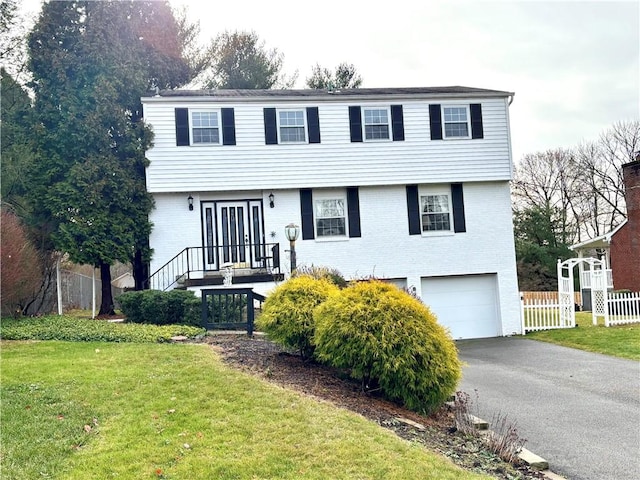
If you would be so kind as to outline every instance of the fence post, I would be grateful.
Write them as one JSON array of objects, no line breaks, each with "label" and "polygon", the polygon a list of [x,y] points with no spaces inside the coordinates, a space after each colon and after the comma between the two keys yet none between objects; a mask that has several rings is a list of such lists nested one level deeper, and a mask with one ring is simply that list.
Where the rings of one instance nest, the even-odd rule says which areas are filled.
[{"label": "fence post", "polygon": [[252,337],[254,326],[254,307],[253,290],[250,290],[247,294],[247,335]]},{"label": "fence post", "polygon": [[526,335],[525,318],[524,297],[524,293],[520,292],[520,311],[521,321],[522,335]]}]

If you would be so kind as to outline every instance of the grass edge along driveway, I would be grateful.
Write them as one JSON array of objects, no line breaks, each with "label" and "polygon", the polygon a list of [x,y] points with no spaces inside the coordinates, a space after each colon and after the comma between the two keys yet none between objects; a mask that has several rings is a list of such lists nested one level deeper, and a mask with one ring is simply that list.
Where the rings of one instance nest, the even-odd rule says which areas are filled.
[{"label": "grass edge along driveway", "polygon": [[528,333],[520,338],[524,338],[552,343],[563,346],[601,354],[634,360],[640,360],[640,323],[605,327],[601,319],[599,325],[593,325],[591,312],[576,312],[576,328],[548,330]]},{"label": "grass edge along driveway", "polygon": [[460,469],[442,457],[404,440],[359,416],[273,385],[224,366],[211,348],[203,345],[143,344],[1,341],[2,387],[2,479],[52,478],[59,479],[116,478],[137,479],[365,479],[432,479],[489,478]]}]

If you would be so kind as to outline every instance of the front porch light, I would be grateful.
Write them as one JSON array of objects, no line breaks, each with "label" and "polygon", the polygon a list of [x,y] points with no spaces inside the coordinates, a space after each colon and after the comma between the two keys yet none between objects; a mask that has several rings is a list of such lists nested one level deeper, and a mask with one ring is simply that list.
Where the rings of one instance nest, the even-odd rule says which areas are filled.
[{"label": "front porch light", "polygon": [[274,194],[271,192],[268,197],[269,199],[269,204],[270,208],[274,208]]},{"label": "front porch light", "polygon": [[188,207],[190,211],[193,211],[194,207],[193,206],[193,200],[194,200],[191,194],[188,197]]}]

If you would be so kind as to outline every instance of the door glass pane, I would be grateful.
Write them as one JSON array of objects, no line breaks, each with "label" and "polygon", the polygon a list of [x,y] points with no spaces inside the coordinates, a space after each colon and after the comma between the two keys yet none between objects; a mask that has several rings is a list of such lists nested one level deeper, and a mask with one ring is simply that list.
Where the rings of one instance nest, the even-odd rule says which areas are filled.
[{"label": "door glass pane", "polygon": [[237,219],[238,241],[238,247],[240,262],[246,262],[246,253],[245,236],[244,215],[244,211],[243,207],[237,207]]},{"label": "door glass pane", "polygon": [[228,210],[225,206],[221,210],[222,233],[223,257],[223,262],[228,263],[230,259],[229,244],[229,231]]},{"label": "door glass pane", "polygon": [[214,248],[213,233],[213,226],[212,209],[207,207],[205,211],[206,217],[206,232],[207,254],[207,264],[214,264],[215,262]]},{"label": "door glass pane", "polygon": [[229,224],[228,228],[230,233],[230,241],[232,256],[232,262],[236,263],[238,260],[237,249],[238,241],[237,243],[236,220],[236,211],[235,207],[229,207]]}]

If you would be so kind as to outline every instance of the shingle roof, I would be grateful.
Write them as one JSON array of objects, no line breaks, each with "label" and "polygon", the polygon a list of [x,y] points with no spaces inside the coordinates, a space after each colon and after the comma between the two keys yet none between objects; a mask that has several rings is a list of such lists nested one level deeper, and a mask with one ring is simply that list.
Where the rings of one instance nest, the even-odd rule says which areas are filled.
[{"label": "shingle roof", "polygon": [[373,88],[337,89],[330,91],[323,89],[293,89],[289,90],[267,89],[258,89],[254,90],[240,89],[181,90],[162,90],[155,96],[166,97],[203,97],[230,98],[274,98],[317,97],[354,97],[425,96],[453,95],[458,96],[464,95],[477,96],[499,96],[504,97],[513,95],[513,92],[458,86],[449,86],[445,87],[417,87],[395,88]]}]

